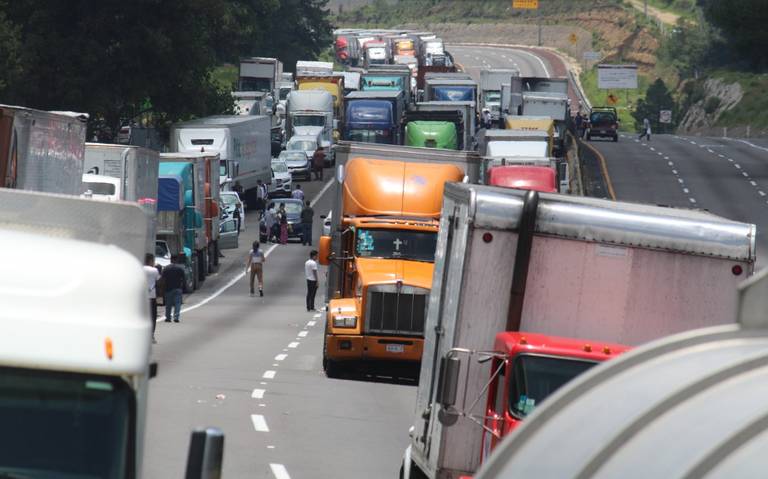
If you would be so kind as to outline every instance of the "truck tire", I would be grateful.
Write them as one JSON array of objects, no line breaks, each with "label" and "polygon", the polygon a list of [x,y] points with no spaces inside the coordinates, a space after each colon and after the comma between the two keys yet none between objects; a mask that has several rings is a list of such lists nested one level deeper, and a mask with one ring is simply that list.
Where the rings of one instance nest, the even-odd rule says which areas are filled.
[{"label": "truck tire", "polygon": [[[428,478],[415,463],[411,460],[410,466],[409,479],[428,479]],[[399,474],[399,479],[405,479],[405,463],[402,463]]]},{"label": "truck tire", "polygon": [[331,379],[337,379],[341,378],[343,370],[338,361],[330,360],[324,354],[323,359],[323,366],[326,376]]}]

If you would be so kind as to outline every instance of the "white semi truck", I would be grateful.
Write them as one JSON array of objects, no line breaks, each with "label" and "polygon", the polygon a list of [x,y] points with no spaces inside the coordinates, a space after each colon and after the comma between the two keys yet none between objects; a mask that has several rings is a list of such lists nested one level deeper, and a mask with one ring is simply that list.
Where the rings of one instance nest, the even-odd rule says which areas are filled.
[{"label": "white semi truck", "polygon": [[333,164],[333,152],[331,148],[333,141],[334,119],[334,102],[332,94],[324,90],[294,90],[288,95],[286,123],[286,134],[289,139],[295,135],[320,135],[321,145],[325,150],[326,156]]},{"label": "white semi truck", "polygon": [[231,190],[236,181],[247,191],[254,191],[260,178],[265,185],[271,183],[271,122],[268,116],[230,116],[224,115],[203,118],[175,124],[171,127],[171,151],[182,153],[197,152],[216,153],[220,154],[220,183],[222,191]]},{"label": "white semi truck", "polygon": [[0,187],[73,195],[80,195],[82,191],[82,181],[87,115],[78,113],[41,111],[17,106],[0,105]]},{"label": "white semi truck", "polygon": [[516,69],[484,69],[480,71],[480,83],[479,106],[481,110],[487,108],[489,109],[492,121],[498,124],[502,120],[501,109],[501,101],[502,85],[510,82],[511,78],[520,76],[520,71]]},{"label": "white semi truck", "polygon": [[[141,477],[149,379],[157,373],[157,366],[150,364],[151,333],[145,276],[139,258],[143,258],[147,217],[137,205],[123,202],[99,202],[77,197],[0,189],[0,248],[4,270],[16,272],[0,278],[0,423],[9,435],[0,448],[0,477],[94,477],[132,479]],[[221,466],[223,437],[219,430],[194,434],[187,477],[214,478]],[[56,268],[51,268],[51,258],[40,251],[56,251]]]},{"label": "white semi truck", "polygon": [[[507,331],[571,338],[585,338],[587,344],[616,343],[633,346],[670,334],[729,322],[737,303],[736,285],[752,273],[755,259],[755,225],[730,221],[708,213],[484,186],[452,183],[446,185],[438,236],[434,272],[427,313],[424,348],[411,441],[404,459],[404,477],[454,478],[474,474],[484,454],[483,441],[488,388],[490,367],[468,358],[473,353],[493,359],[495,334]],[[588,414],[582,420],[588,428]]]}]

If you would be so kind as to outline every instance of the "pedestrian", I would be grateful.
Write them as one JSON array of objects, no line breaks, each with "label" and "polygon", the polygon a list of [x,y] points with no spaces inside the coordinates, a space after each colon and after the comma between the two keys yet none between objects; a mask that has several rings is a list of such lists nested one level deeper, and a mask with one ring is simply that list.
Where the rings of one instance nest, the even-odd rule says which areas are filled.
[{"label": "pedestrian", "polygon": [[147,282],[150,313],[150,317],[152,324],[152,340],[153,344],[157,343],[155,337],[155,333],[157,317],[157,282],[160,277],[160,273],[155,264],[155,258],[153,254],[149,253],[145,255],[145,263],[143,268]]},{"label": "pedestrian", "polygon": [[295,189],[291,194],[292,199],[298,199],[303,201],[305,196],[300,184],[296,184]]},{"label": "pedestrian", "polygon": [[250,295],[253,297],[255,293],[254,288],[254,279],[258,278],[259,295],[263,298],[263,265],[267,259],[261,249],[258,241],[254,241],[252,244],[252,248],[248,254],[246,266],[246,272],[250,272]]},{"label": "pedestrian", "polygon": [[489,109],[487,108],[483,108],[482,115],[482,119],[484,128],[489,129],[493,128],[492,127],[491,114]]},{"label": "pedestrian", "polygon": [[236,206],[235,207],[233,214],[233,218],[236,223],[236,225],[238,233],[242,232],[241,231],[241,219],[240,208]]},{"label": "pedestrian", "polygon": [[323,171],[325,160],[325,153],[323,147],[319,146],[313,155],[312,160],[312,165],[316,180],[323,180]]},{"label": "pedestrian", "polygon": [[581,114],[577,113],[574,120],[576,133],[577,137],[580,138],[583,136],[583,118]]},{"label": "pedestrian", "polygon": [[640,135],[638,139],[643,139],[645,136],[648,142],[651,140],[651,127],[650,120],[646,117],[643,121],[643,128]]},{"label": "pedestrian", "polygon": [[266,207],[267,196],[267,190],[261,179],[257,180],[256,205],[256,209],[261,217],[263,215]]},{"label": "pedestrian", "polygon": [[161,277],[163,281],[165,289],[164,301],[166,313],[165,322],[180,322],[180,312],[182,300],[182,294],[185,281],[185,274],[184,269],[179,265],[183,260],[183,255],[173,255],[170,264],[163,269]]},{"label": "pedestrian", "polygon": [[235,181],[234,185],[233,185],[232,189],[238,196],[241,200],[244,194],[244,190],[242,186],[239,182],[240,181]]},{"label": "pedestrian", "polygon": [[274,240],[277,236],[275,231],[275,227],[277,223],[276,218],[276,212],[274,208],[274,203],[267,210],[265,214],[265,220],[266,234],[267,242],[275,242]]},{"label": "pedestrian", "polygon": [[317,264],[318,251],[312,250],[309,255],[309,259],[305,262],[304,267],[307,284],[307,288],[306,305],[307,311],[314,311],[315,297],[318,286],[318,262]]},{"label": "pedestrian", "polygon": [[288,226],[287,213],[285,207],[285,203],[280,203],[277,215],[280,231],[280,244],[287,245],[288,237]]},{"label": "pedestrian", "polygon": [[302,244],[312,246],[312,227],[314,214],[314,210],[310,205],[310,201],[307,200],[300,214],[301,220]]}]

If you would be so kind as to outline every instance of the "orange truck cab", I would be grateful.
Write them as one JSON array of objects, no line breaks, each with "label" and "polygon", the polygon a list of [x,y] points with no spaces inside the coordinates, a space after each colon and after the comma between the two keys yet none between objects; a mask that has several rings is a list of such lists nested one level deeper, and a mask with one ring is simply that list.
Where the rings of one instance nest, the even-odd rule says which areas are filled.
[{"label": "orange truck cab", "polygon": [[485,461],[502,439],[519,425],[523,419],[560,387],[597,364],[612,358],[630,349],[628,346],[523,332],[503,332],[496,335],[484,418],[481,462]]},{"label": "orange truck cab", "polygon": [[489,185],[494,186],[531,190],[550,193],[557,193],[557,182],[555,170],[549,167],[535,166],[512,165],[510,166],[499,166],[490,168],[487,173],[486,177]]},{"label": "orange truck cab", "polygon": [[466,173],[457,165],[434,163],[416,163],[387,159],[358,158],[350,159],[345,165],[341,196],[341,223],[338,228],[341,255],[331,254],[331,237],[322,237],[320,244],[320,264],[335,263],[335,286],[328,303],[323,362],[327,375],[336,376],[342,366],[361,361],[399,361],[419,362],[422,354],[425,317],[432,279],[434,258],[444,184],[462,180]]}]

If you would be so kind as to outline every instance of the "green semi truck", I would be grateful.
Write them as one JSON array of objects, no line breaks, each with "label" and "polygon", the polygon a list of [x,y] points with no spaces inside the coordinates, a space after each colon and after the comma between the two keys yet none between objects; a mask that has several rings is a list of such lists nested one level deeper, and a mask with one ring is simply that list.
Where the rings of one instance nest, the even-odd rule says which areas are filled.
[{"label": "green semi truck", "polygon": [[421,121],[413,121],[408,123],[405,128],[406,134],[406,146],[411,146],[457,150],[458,148],[458,138],[456,126],[454,123],[447,121],[432,121],[425,120]]}]

